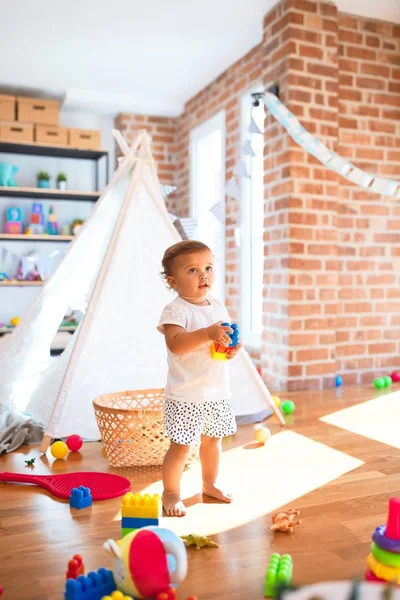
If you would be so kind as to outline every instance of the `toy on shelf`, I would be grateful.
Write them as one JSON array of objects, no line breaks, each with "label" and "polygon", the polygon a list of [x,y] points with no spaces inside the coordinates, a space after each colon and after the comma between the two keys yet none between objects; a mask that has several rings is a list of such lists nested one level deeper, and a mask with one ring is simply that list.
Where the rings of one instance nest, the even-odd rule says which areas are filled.
[{"label": "toy on shelf", "polygon": [[0,162],[0,186],[7,187],[16,187],[16,183],[15,176],[19,169],[20,168],[9,163],[4,162]]},{"label": "toy on shelf", "polygon": [[76,220],[72,221],[71,227],[71,231],[72,235],[78,235],[80,232],[82,228],[84,221],[81,219],[74,219]]},{"label": "toy on shelf", "polygon": [[5,233],[8,234],[22,234],[22,228],[23,230],[22,221],[22,213],[21,209],[14,207],[9,207],[6,212]]},{"label": "toy on shelf", "polygon": [[224,321],[221,326],[229,327],[233,330],[233,334],[228,332],[227,333],[231,340],[230,346],[224,346],[214,341],[211,345],[211,350],[212,358],[215,360],[225,361],[228,360],[226,354],[229,348],[236,347],[238,343],[239,339],[239,332],[238,327],[234,322],[232,325]]},{"label": "toy on shelf", "polygon": [[291,584],[293,572],[293,566],[292,557],[285,553],[281,558],[281,555],[277,553],[273,553],[270,558],[265,577],[264,588],[264,595],[267,597],[273,597],[276,595],[277,589],[280,585],[287,586]]},{"label": "toy on shelf", "polygon": [[254,434],[254,439],[259,443],[265,444],[271,436],[271,434],[270,430],[266,427],[260,425],[256,425],[255,427]]},{"label": "toy on shelf", "polygon": [[83,560],[81,555],[77,554],[72,557],[68,564],[66,575],[66,579],[77,579],[77,577],[84,574],[84,565]]},{"label": "toy on shelf", "polygon": [[92,498],[91,494],[90,489],[84,486],[79,486],[79,488],[72,488],[70,496],[70,507],[72,508],[81,509],[86,508],[92,505]]},{"label": "toy on shelf", "polygon": [[272,515],[272,524],[269,529],[273,532],[278,531],[284,532],[288,531],[292,533],[295,526],[301,525],[301,520],[298,518],[300,514],[299,510],[291,508]]},{"label": "toy on shelf", "polygon": [[391,376],[392,382],[396,383],[400,382],[400,371],[396,371],[391,374]]},{"label": "toy on shelf", "polygon": [[343,383],[343,380],[341,376],[337,375],[336,374],[335,381],[335,387],[341,387]]},{"label": "toy on shelf", "polygon": [[210,538],[206,536],[202,536],[194,534],[187,535],[181,536],[186,546],[190,546],[194,545],[197,551],[204,547],[210,547],[217,548],[220,546]]},{"label": "toy on shelf", "polygon": [[292,414],[295,410],[295,404],[293,401],[289,400],[283,400],[285,401],[281,402],[281,409],[284,414],[288,415]]},{"label": "toy on shelf", "polygon": [[390,387],[392,384],[392,378],[389,376],[385,376],[383,377],[379,377],[374,380],[374,385],[377,390],[387,387]]},{"label": "toy on shelf", "polygon": [[12,171],[8,181],[8,183],[7,185],[11,187],[17,187],[16,176],[19,170],[19,167],[13,165],[12,167]]},{"label": "toy on shelf", "polygon": [[185,579],[187,572],[187,557],[185,545],[179,537],[170,530],[158,527],[146,527],[130,533],[117,542],[109,539],[104,545],[105,550],[113,557],[113,571],[116,587],[121,591],[136,598],[153,598],[158,594],[167,591],[170,586],[176,586]]},{"label": "toy on shelf", "polygon": [[82,440],[81,436],[77,435],[78,434],[74,434],[69,436],[66,440],[66,444],[68,448],[71,452],[78,452],[81,448],[83,444],[83,440]]},{"label": "toy on shelf", "polygon": [[2,272],[0,274],[0,282],[9,281],[11,281],[11,279],[6,273]]},{"label": "toy on shelf", "polygon": [[51,446],[50,451],[54,458],[58,459],[62,459],[65,458],[69,451],[66,443],[60,440],[54,442]]},{"label": "toy on shelf", "polygon": [[44,233],[44,222],[43,205],[40,203],[33,203],[32,205],[30,217],[30,223],[28,227],[25,232],[28,235],[40,235]]},{"label": "toy on shelf", "polygon": [[373,533],[371,547],[371,552],[366,559],[368,568],[365,575],[366,580],[372,581],[389,582],[400,585],[400,498],[390,498],[389,503],[387,523],[386,526],[378,526]]},{"label": "toy on shelf", "polygon": [[51,205],[49,209],[48,219],[47,226],[47,233],[50,235],[58,235],[59,230],[56,213],[54,207]]},{"label": "toy on shelf", "polygon": [[64,596],[64,600],[99,600],[103,596],[110,595],[116,588],[112,572],[104,568],[100,568],[97,572],[89,572],[87,576],[83,575],[79,575],[77,579],[68,579],[66,582]]},{"label": "toy on shelf", "polygon": [[19,325],[21,319],[18,317],[14,317],[10,319],[10,322],[11,326],[16,327]]},{"label": "toy on shelf", "polygon": [[159,526],[162,514],[162,504],[160,496],[157,493],[152,496],[148,493],[143,495],[139,493],[134,494],[129,492],[122,497],[121,511],[122,521],[121,519],[122,539],[131,532],[146,526]]}]

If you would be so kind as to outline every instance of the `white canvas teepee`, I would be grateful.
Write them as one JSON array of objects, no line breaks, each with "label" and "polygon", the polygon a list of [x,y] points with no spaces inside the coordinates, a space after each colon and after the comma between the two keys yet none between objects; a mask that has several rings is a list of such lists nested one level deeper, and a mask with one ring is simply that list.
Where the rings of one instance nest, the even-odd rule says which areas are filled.
[{"label": "white canvas teepee", "polygon": [[[165,287],[159,276],[161,258],[166,248],[181,239],[168,216],[151,153],[149,136],[141,131],[127,153],[82,231],[70,247],[65,257],[15,331],[0,347],[0,402],[10,402],[42,422],[49,437],[63,437],[75,432],[88,439],[99,439],[99,434],[91,402],[97,395],[129,389],[163,388],[166,378],[166,354],[164,338],[155,330],[162,310],[171,299],[171,294]],[[270,406],[274,407],[271,397],[244,349],[237,356],[232,370],[233,404],[237,418],[255,420],[271,414]],[[49,358],[50,344],[70,304],[87,305],[85,316],[61,356]]]}]

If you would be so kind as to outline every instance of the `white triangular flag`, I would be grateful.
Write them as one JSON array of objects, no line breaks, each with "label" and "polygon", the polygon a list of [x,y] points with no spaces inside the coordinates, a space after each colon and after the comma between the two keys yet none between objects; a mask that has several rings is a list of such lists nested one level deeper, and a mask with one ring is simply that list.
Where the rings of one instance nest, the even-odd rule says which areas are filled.
[{"label": "white triangular flag", "polygon": [[227,196],[234,198],[238,201],[240,200],[240,190],[235,177],[232,177],[228,182],[225,188],[225,192]]},{"label": "white triangular flag", "polygon": [[177,216],[171,213],[168,213],[168,216],[171,222],[174,223],[178,218]]},{"label": "white triangular flag", "polygon": [[29,263],[30,263],[29,257],[25,256],[22,256],[21,260],[22,274],[22,279],[24,280],[26,277],[29,271],[30,267]]},{"label": "white triangular flag", "polygon": [[256,123],[253,117],[251,117],[250,126],[249,124],[248,132],[254,134],[258,134],[263,135],[263,133],[259,128]]},{"label": "white triangular flag", "polygon": [[177,186],[170,185],[166,184],[160,184],[161,190],[162,195],[164,199],[177,190]]},{"label": "white triangular flag", "polygon": [[243,177],[250,178],[250,176],[247,171],[245,164],[242,159],[236,165],[235,169],[234,170],[234,174],[240,177]]},{"label": "white triangular flag", "polygon": [[246,140],[246,141],[242,149],[242,154],[246,156],[255,157],[256,155],[251,145],[251,144],[250,140]]},{"label": "white triangular flag", "polygon": [[8,249],[7,248],[3,246],[2,248],[1,246],[1,254],[2,268],[4,268],[4,265],[6,260],[9,253]]},{"label": "white triangular flag", "polygon": [[210,212],[217,218],[220,223],[224,224],[225,219],[224,218],[224,209],[223,202],[218,202],[210,208]]},{"label": "white triangular flag", "polygon": [[392,180],[376,177],[375,177],[370,188],[372,190],[377,193],[389,196],[393,196],[394,195],[398,185],[398,182]]},{"label": "white triangular flag", "polygon": [[196,219],[188,217],[183,217],[185,218],[180,218],[178,219],[184,231],[187,238],[189,239],[193,239],[193,235],[196,228],[197,223]]}]

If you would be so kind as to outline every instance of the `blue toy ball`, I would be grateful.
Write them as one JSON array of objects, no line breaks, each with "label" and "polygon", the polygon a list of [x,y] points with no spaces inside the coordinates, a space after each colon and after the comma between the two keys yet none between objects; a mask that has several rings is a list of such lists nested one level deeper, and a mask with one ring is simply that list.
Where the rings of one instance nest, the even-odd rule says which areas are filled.
[{"label": "blue toy ball", "polygon": [[342,379],[338,374],[335,378],[335,385],[336,387],[340,387],[343,383],[343,380]]}]

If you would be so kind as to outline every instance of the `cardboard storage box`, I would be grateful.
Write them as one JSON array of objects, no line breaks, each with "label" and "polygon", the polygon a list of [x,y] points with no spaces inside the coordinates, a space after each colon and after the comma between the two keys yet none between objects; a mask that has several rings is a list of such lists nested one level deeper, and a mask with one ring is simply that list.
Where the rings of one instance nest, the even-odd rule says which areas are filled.
[{"label": "cardboard storage box", "polygon": [[60,126],[43,125],[37,124],[39,125],[35,125],[35,142],[42,144],[65,146],[69,145],[68,144],[68,129]]},{"label": "cardboard storage box", "polygon": [[35,123],[51,125],[58,125],[59,121],[60,102],[56,101],[24,97],[17,97],[17,120],[21,122]]},{"label": "cardboard storage box", "polygon": [[24,124],[17,122],[2,123],[0,125],[0,141],[9,142],[24,142],[26,143],[33,142],[33,124]]},{"label": "cardboard storage box", "polygon": [[80,149],[84,149],[95,150],[100,149],[101,144],[101,140],[100,131],[96,130],[74,129],[71,128],[69,131],[69,146]]},{"label": "cardboard storage box", "polygon": [[0,121],[7,121],[14,122],[16,117],[15,113],[16,105],[16,101],[15,96],[5,95],[0,94]]}]

